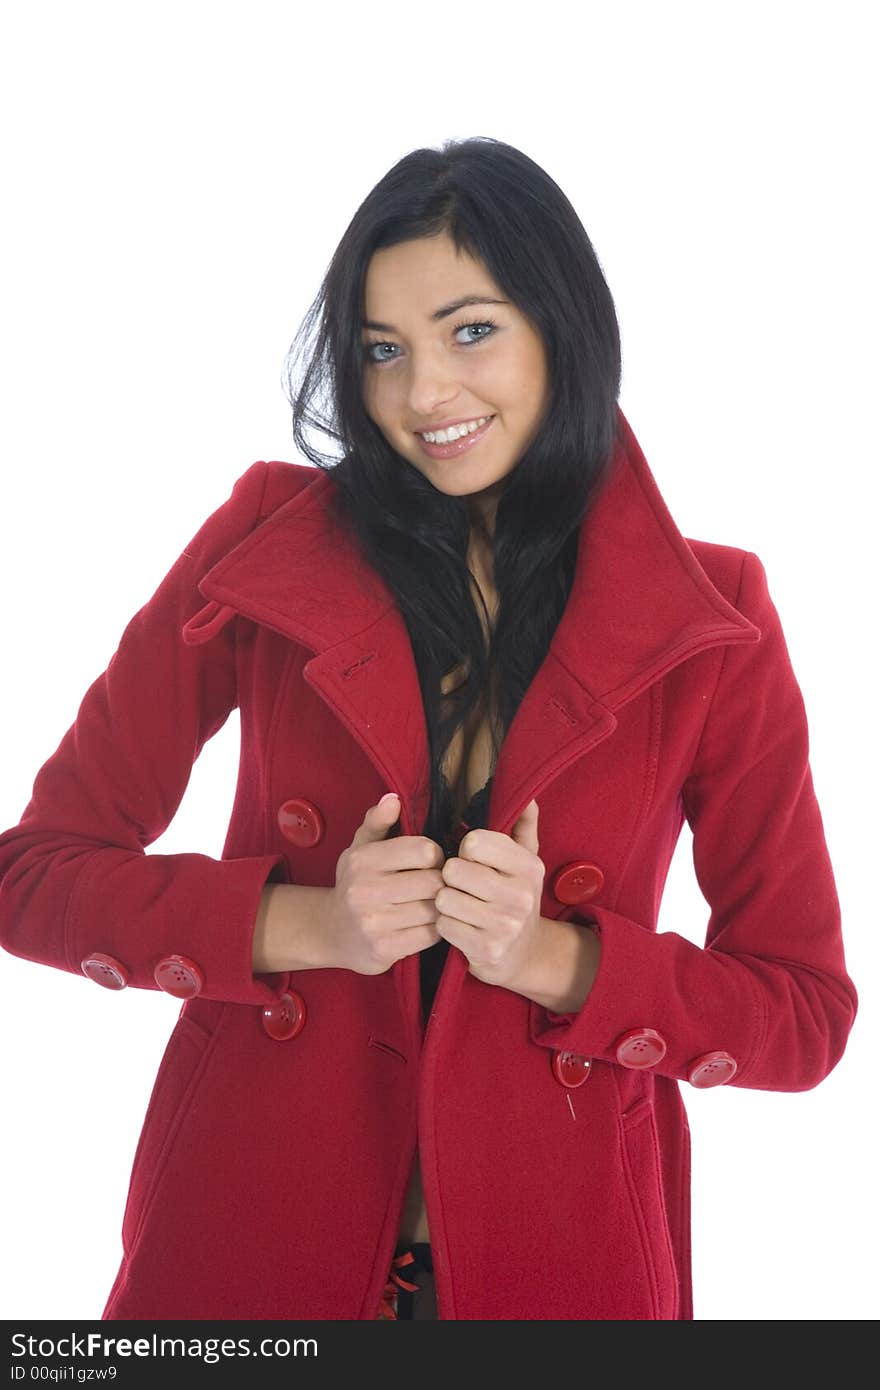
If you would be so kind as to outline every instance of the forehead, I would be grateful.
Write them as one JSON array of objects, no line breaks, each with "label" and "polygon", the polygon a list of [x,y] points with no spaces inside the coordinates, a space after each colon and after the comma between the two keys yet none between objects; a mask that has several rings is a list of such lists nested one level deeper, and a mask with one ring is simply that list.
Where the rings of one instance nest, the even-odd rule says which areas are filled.
[{"label": "forehead", "polygon": [[393,306],[402,310],[415,304],[429,311],[457,293],[464,294],[484,292],[502,296],[482,262],[457,247],[446,233],[429,238],[419,238],[376,251],[368,263],[364,288],[365,311],[371,317]]}]

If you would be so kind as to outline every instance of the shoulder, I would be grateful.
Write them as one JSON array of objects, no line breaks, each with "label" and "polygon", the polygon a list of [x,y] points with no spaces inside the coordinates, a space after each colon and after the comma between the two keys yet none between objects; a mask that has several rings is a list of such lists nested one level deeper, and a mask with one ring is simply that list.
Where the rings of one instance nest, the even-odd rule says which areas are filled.
[{"label": "shoulder", "polygon": [[732,604],[747,616],[753,616],[748,610],[752,607],[757,596],[759,608],[767,596],[767,578],[763,563],[755,553],[744,548],[685,538],[696,559],[716,589]]},{"label": "shoulder", "polygon": [[744,562],[748,552],[741,548],[685,537],[687,543],[701,567],[715,586],[729,601],[734,602],[738,590]]},{"label": "shoulder", "polygon": [[311,485],[325,474],[315,466],[279,460],[268,460],[252,466],[252,470],[258,468],[262,470],[262,488],[258,519],[262,520],[268,517],[303,489]]},{"label": "shoulder", "polygon": [[303,489],[314,483],[322,471],[312,466],[280,460],[258,460],[250,465],[234,482],[227,506],[238,515],[247,516],[252,523],[264,520]]},{"label": "shoulder", "polygon": [[697,560],[717,590],[746,618],[759,630],[758,643],[739,645],[727,659],[727,663],[732,669],[752,661],[766,661],[775,656],[788,673],[789,655],[781,616],[775,600],[775,580],[773,574],[768,574],[764,561],[752,550],[685,538]]},{"label": "shoulder", "polygon": [[278,460],[260,460],[253,463],[236,478],[226,499],[208,515],[184,549],[183,554],[205,569],[211,566],[259,527],[299,492],[314,482],[321,471],[315,467]]}]

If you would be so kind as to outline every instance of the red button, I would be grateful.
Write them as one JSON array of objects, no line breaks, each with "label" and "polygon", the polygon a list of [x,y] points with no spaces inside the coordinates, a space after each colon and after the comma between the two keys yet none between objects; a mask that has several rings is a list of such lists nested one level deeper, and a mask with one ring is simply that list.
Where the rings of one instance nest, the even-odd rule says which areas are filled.
[{"label": "red button", "polygon": [[305,1025],[306,1015],[304,1000],[296,991],[290,991],[283,994],[277,999],[262,1009],[262,1020],[264,1029],[271,1038],[282,1041],[296,1037]]},{"label": "red button", "polygon": [[604,873],[598,865],[584,861],[576,861],[563,866],[556,874],[551,885],[557,901],[567,904],[579,904],[589,901],[601,891],[604,883]]},{"label": "red button", "polygon": [[325,825],[321,813],[313,803],[297,797],[284,802],[277,812],[277,821],[282,834],[293,844],[301,848],[311,848],[318,844],[324,836]]},{"label": "red button", "polygon": [[556,1050],[552,1055],[552,1069],[557,1080],[564,1086],[571,1088],[575,1088],[583,1084],[589,1076],[592,1064],[591,1059],[573,1052]]},{"label": "red button", "polygon": [[704,1088],[727,1083],[736,1074],[737,1064],[730,1054],[723,1051],[712,1051],[697,1058],[689,1065],[688,1080],[695,1087]]},{"label": "red button", "polygon": [[160,988],[175,997],[185,999],[197,995],[204,986],[204,976],[199,966],[188,958],[177,954],[173,954],[160,960],[154,970],[154,979]]},{"label": "red button", "polygon": [[126,968],[120,961],[108,954],[100,952],[94,952],[82,960],[80,968],[87,977],[99,984],[111,989],[121,989],[127,986],[129,976]]},{"label": "red button", "polygon": [[631,1030],[619,1038],[616,1045],[616,1058],[619,1064],[629,1069],[647,1069],[659,1063],[665,1055],[667,1050],[666,1042],[658,1032],[649,1028],[639,1028]]}]

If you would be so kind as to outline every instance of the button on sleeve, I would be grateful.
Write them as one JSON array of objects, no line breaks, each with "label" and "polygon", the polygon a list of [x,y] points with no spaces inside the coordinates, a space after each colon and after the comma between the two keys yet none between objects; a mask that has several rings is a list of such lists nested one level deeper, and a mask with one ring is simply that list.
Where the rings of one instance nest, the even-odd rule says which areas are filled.
[{"label": "button on sleeve", "polygon": [[725,1051],[711,1051],[696,1059],[689,1065],[687,1077],[690,1084],[697,1088],[707,1088],[728,1083],[737,1072],[737,1062]]},{"label": "button on sleeve", "polygon": [[649,1028],[638,1028],[629,1031],[617,1040],[616,1049],[616,1060],[621,1066],[631,1069],[646,1069],[656,1066],[666,1054],[667,1048],[666,1042],[657,1031]]},{"label": "button on sleeve", "polygon": [[201,992],[204,986],[204,976],[199,966],[191,960],[178,954],[172,954],[159,961],[154,970],[154,978],[160,989],[177,998],[186,999],[193,997]]},{"label": "button on sleeve", "polygon": [[129,975],[125,966],[113,956],[102,952],[93,952],[82,960],[80,968],[85,975],[96,983],[111,989],[120,989],[125,988],[128,982]]}]

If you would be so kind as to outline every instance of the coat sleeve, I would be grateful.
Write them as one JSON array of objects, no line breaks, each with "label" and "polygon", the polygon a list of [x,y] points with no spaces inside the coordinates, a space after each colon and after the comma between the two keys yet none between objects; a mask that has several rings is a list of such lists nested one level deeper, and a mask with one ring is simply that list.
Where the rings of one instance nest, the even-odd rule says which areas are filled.
[{"label": "coat sleeve", "polygon": [[266,462],[256,462],[239,477],[229,498],[205,521],[146,604],[129,621],[109,665],[84,694],[74,723],[36,776],[32,796],[18,825],[0,834],[0,943],[12,954],[117,988],[131,986],[242,1003],[264,1003],[274,999],[284,976],[252,974],[252,936],[262,888],[275,870],[285,882],[284,857],[277,854],[219,860],[199,853],[146,854],[144,850],[164,832],[178,808],[200,749],[222,726],[237,702],[235,649],[236,621],[210,624],[213,635],[187,643],[181,629],[206,607],[196,585],[207,569],[257,525],[268,469]]},{"label": "coat sleeve", "polygon": [[[654,932],[624,914],[591,904],[572,919],[595,927],[601,942],[600,962],[591,991],[578,1013],[558,1014],[532,1004],[529,1033],[538,1044],[624,1065],[655,1056],[666,1043],[666,1053],[653,1063],[653,1072],[701,1086],[723,1083],[762,1090],[799,1091],[817,1086],[840,1060],[856,1013],[858,997],[845,967],[838,898],[810,770],[806,713],[764,569],[757,555],[745,551],[736,607],[761,630],[758,643],[727,646],[699,746],[681,790],[684,812],[692,831],[695,874],[710,911],[704,948],[672,931]],[[625,1042],[628,1034],[645,1028],[659,1035],[640,1053]]]}]

